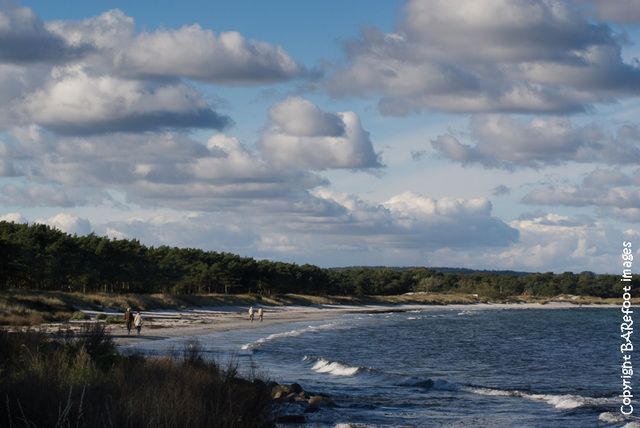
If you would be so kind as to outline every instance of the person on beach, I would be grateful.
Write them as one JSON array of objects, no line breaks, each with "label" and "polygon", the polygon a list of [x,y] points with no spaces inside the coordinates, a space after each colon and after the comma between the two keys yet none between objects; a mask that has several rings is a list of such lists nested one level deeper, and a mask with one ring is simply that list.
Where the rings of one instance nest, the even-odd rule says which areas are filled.
[{"label": "person on beach", "polygon": [[249,309],[249,316],[250,322],[253,322],[254,318],[254,310],[252,305]]},{"label": "person on beach", "polygon": [[131,308],[127,308],[127,309],[124,315],[124,318],[125,322],[128,333],[129,335],[134,321],[134,316],[132,312],[131,313]]},{"label": "person on beach", "polygon": [[258,310],[258,314],[260,322],[264,321],[263,320],[263,311],[262,307],[259,307]]},{"label": "person on beach", "polygon": [[140,313],[140,311],[138,311],[135,316],[134,320],[134,324],[136,328],[138,334],[140,334],[143,321],[143,319]]}]

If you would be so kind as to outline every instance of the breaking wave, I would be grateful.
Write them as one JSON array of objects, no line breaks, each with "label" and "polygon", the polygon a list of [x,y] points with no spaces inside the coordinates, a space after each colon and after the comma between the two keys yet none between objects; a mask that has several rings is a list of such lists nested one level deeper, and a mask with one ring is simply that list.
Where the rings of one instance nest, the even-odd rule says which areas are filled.
[{"label": "breaking wave", "polygon": [[339,362],[327,360],[323,358],[319,358],[309,357],[305,356],[303,361],[316,361],[311,368],[314,371],[318,373],[327,373],[336,376],[352,376],[358,373],[367,369],[363,367],[353,367],[343,364]]},{"label": "breaking wave", "polygon": [[516,391],[508,391],[496,389],[479,387],[463,387],[459,390],[466,392],[480,395],[495,396],[516,397],[539,401],[543,401],[553,406],[558,409],[572,409],[584,406],[597,406],[602,405],[613,404],[617,401],[615,397],[587,397],[569,394],[564,395],[548,394],[533,394]]},{"label": "breaking wave", "polygon": [[336,322],[325,324],[318,326],[309,326],[304,328],[292,330],[287,332],[275,333],[263,338],[261,338],[251,343],[246,344],[241,347],[242,350],[251,350],[263,344],[277,339],[293,337],[300,336],[306,333],[324,330],[337,328],[340,323]]}]

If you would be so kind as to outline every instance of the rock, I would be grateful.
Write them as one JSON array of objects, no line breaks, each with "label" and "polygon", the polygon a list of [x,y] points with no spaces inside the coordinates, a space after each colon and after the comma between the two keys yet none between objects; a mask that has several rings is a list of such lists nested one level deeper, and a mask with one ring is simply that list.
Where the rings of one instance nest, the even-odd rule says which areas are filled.
[{"label": "rock", "polygon": [[297,383],[294,383],[290,385],[291,390],[297,394],[299,394],[304,391],[301,385]]},{"label": "rock", "polygon": [[315,404],[322,403],[325,401],[324,397],[320,396],[313,396],[309,398],[308,402],[310,405]]},{"label": "rock", "polygon": [[279,399],[293,393],[293,392],[290,386],[284,385],[276,385],[271,388],[271,395],[272,399]]}]

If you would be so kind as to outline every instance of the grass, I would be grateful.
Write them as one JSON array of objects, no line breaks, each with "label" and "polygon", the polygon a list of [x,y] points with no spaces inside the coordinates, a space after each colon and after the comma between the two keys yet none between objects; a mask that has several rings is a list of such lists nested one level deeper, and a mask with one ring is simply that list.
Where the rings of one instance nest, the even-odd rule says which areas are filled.
[{"label": "grass", "polygon": [[63,336],[54,338],[33,330],[11,333],[0,329],[0,394],[1,398],[0,426],[15,427],[63,426],[67,427],[136,427],[143,426],[184,427],[273,427],[269,391],[265,382],[238,377],[236,366],[232,363],[226,366],[202,358],[196,347],[185,351],[182,359],[169,357],[148,358],[138,354],[124,355],[117,353],[109,335],[105,333],[104,324],[89,324],[76,336]]}]

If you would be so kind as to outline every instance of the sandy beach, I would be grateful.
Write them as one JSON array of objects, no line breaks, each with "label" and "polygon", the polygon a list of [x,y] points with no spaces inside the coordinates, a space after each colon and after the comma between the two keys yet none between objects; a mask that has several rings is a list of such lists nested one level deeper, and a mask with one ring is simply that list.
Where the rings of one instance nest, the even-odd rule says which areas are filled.
[{"label": "sandy beach", "polygon": [[[467,305],[461,304],[445,305],[393,305],[387,306],[377,305],[359,306],[339,305],[263,307],[264,314],[263,321],[260,321],[256,314],[254,322],[250,322],[248,314],[249,307],[229,307],[191,308],[183,310],[157,310],[141,312],[144,322],[141,333],[137,334],[134,328],[129,335],[124,324],[109,324],[109,332],[118,345],[141,341],[160,340],[173,337],[192,336],[239,329],[259,329],[282,323],[308,321],[328,320],[349,313],[367,313],[421,310],[483,310],[508,309],[519,310],[536,308],[541,309],[552,309],[575,308],[580,306],[567,302],[553,302],[542,305],[532,303],[510,304],[498,304],[484,303]],[[581,307],[586,310],[590,307],[618,307],[614,305],[585,305]],[[93,311],[84,311],[94,318],[99,312]]]}]

